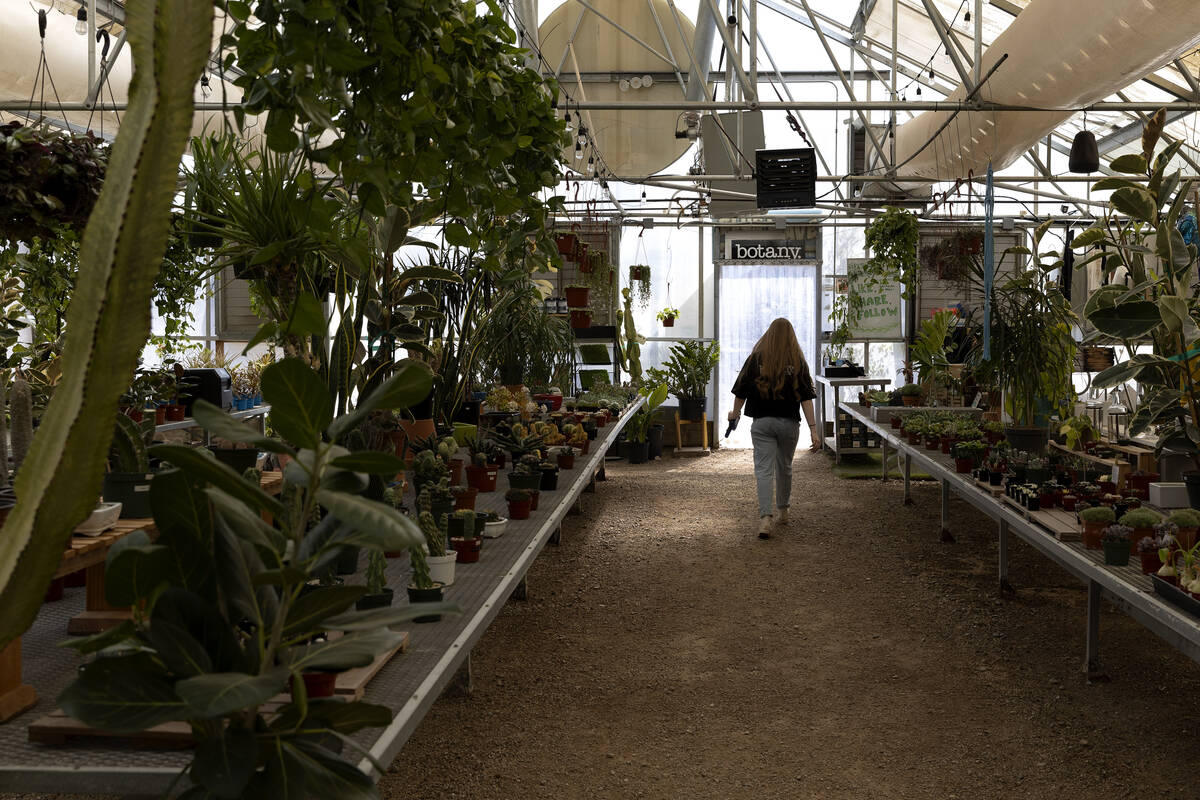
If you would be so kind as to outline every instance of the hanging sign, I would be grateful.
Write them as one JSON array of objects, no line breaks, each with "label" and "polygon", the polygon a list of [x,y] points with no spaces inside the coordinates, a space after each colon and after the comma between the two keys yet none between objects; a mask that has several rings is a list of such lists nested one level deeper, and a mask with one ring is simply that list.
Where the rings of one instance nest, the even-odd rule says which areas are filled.
[{"label": "hanging sign", "polygon": [[818,229],[814,228],[812,232],[805,230],[798,231],[788,238],[754,238],[750,236],[743,238],[735,238],[727,233],[725,240],[726,259],[732,261],[758,263],[799,263],[803,261],[814,261],[818,259],[821,242]]},{"label": "hanging sign", "polygon": [[858,322],[850,331],[850,338],[854,340],[898,340],[903,338],[901,294],[900,285],[894,282],[874,285],[864,288],[858,285],[861,266],[867,259],[847,259],[847,278],[845,288],[847,292],[857,295],[861,301],[861,313]]}]

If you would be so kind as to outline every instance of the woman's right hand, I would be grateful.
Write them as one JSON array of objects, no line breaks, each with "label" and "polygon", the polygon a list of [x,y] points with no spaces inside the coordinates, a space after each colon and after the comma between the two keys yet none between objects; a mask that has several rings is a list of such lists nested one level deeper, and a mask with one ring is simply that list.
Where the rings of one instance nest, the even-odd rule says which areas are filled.
[{"label": "woman's right hand", "polygon": [[740,412],[731,409],[728,413],[727,417],[727,421],[733,422],[739,419],[741,415]]}]

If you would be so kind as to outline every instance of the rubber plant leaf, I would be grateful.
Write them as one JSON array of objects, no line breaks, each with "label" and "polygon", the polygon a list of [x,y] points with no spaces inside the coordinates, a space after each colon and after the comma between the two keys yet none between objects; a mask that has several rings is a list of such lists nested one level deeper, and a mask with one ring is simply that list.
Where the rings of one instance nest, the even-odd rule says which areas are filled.
[{"label": "rubber plant leaf", "polygon": [[214,11],[212,0],[128,0],[126,32],[135,68],[129,88],[129,103],[112,150],[102,191],[83,235],[79,253],[79,275],[67,315],[62,374],[15,486],[20,500],[0,532],[0,641],[1,648],[30,625],[72,532],[94,509],[114,426],[95,421],[115,419],[120,394],[128,388],[150,330],[152,294],[167,242],[171,206],[177,189],[179,163],[191,129],[193,114],[193,90],[209,54]]}]

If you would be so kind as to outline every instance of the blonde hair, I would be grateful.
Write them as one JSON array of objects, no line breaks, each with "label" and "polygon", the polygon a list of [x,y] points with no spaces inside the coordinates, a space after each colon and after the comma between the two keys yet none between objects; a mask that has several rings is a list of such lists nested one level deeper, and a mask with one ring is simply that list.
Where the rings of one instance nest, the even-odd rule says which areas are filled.
[{"label": "blonde hair", "polygon": [[789,378],[793,378],[793,389],[799,399],[802,384],[811,381],[808,366],[791,323],[783,317],[774,320],[753,348],[752,354],[758,357],[759,369],[755,384],[761,396],[782,399],[783,390]]}]

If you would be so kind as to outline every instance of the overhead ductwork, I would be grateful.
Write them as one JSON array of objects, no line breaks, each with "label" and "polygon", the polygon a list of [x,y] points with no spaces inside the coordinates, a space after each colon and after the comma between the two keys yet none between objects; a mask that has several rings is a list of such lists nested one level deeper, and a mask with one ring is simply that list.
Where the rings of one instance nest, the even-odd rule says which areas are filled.
[{"label": "overhead ductwork", "polygon": [[[989,162],[998,170],[1007,167],[1082,107],[1104,99],[1187,52],[1200,42],[1200,1],[1186,0],[1033,0],[983,54],[980,75],[987,75],[1006,53],[1008,57],[976,95],[984,101],[1048,110],[989,112],[926,112],[898,127],[896,134],[896,173],[948,180],[986,173]],[[970,90],[962,85],[947,99],[954,101],[965,100]]]}]

